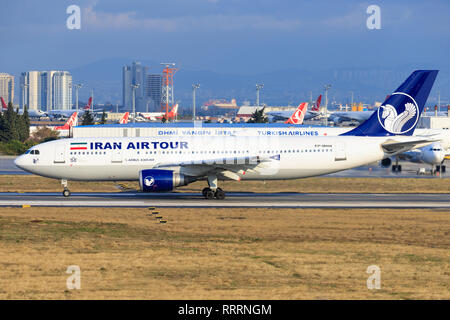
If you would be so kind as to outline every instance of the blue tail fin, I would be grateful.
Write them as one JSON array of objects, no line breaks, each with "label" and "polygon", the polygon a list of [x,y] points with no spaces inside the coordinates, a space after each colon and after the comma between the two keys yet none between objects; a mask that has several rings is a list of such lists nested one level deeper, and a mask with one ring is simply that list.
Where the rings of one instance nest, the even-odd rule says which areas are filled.
[{"label": "blue tail fin", "polygon": [[403,135],[412,135],[417,124],[438,72],[437,70],[418,70],[413,72],[401,86],[384,101],[384,103],[372,114],[370,118],[354,129],[341,135],[364,136],[380,136]]}]

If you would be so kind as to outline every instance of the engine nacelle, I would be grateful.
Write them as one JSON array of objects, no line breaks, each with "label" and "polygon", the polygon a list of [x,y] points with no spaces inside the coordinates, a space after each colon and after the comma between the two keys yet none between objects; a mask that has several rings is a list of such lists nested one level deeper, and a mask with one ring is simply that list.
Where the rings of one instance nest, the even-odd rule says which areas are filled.
[{"label": "engine nacelle", "polygon": [[392,162],[390,158],[386,158],[382,160],[381,161],[381,166],[385,168],[389,168],[391,166]]},{"label": "engine nacelle", "polygon": [[141,191],[146,192],[163,192],[172,191],[175,187],[187,185],[189,183],[195,181],[195,179],[175,172],[171,170],[149,169],[140,171],[139,178],[140,187]]}]

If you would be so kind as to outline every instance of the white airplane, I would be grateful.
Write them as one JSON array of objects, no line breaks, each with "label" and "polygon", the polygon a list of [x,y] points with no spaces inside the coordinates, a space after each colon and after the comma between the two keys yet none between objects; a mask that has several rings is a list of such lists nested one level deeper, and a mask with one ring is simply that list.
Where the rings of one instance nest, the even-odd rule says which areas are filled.
[{"label": "white airplane", "polygon": [[361,122],[365,121],[370,118],[370,117],[373,113],[373,111],[335,111],[329,113],[329,119],[335,123],[338,124],[342,123],[344,121],[356,121],[361,123]]},{"label": "white airplane", "polygon": [[142,121],[151,120],[149,121],[154,121],[161,120],[165,116],[167,120],[175,118],[177,114],[178,108],[178,104],[175,104],[171,111],[166,114],[165,112],[139,112],[138,117],[137,115],[136,120]]},{"label": "white airplane", "polygon": [[[28,114],[30,118],[38,118],[45,117],[46,115],[46,113],[40,110],[28,109],[27,110]],[[8,108],[3,98],[4,97],[0,97],[2,108],[1,107],[2,112],[5,112],[7,109]],[[22,115],[24,110],[23,109],[19,109],[18,112],[18,114]],[[16,110],[15,108],[14,110]]]},{"label": "white airplane", "polygon": [[[270,111],[265,113],[268,117],[270,122],[273,122],[279,120],[288,120],[292,115],[292,111]],[[320,94],[311,110],[307,110],[304,115],[304,120],[309,120],[316,117],[320,115],[319,109],[320,107],[321,100],[321,96]],[[301,103],[298,108],[297,110],[304,104],[309,105],[306,103]]]},{"label": "white airplane", "polygon": [[166,192],[198,180],[207,180],[209,187],[204,188],[202,192],[206,199],[225,199],[225,193],[218,185],[218,180],[270,180],[293,179],[323,175],[356,167],[384,159],[409,150],[431,144],[435,140],[412,137],[414,130],[438,72],[434,70],[419,70],[412,73],[404,83],[393,93],[370,119],[354,129],[339,136],[297,137],[282,136],[246,137],[240,136],[192,137],[182,136],[170,138],[164,137],[76,138],[51,141],[33,147],[15,160],[15,164],[23,170],[46,177],[60,179],[64,189],[63,193],[66,197],[70,195],[67,180],[95,181],[139,181],[142,192]]},{"label": "white airplane", "polygon": [[[415,163],[423,163],[432,165],[432,171],[437,172],[445,172],[447,168],[443,164],[447,153],[440,143],[434,143],[428,146],[406,152],[398,155],[398,160],[404,160]],[[400,171],[397,164],[397,167],[392,166],[398,171]]]},{"label": "white airplane", "polygon": [[[59,109],[53,109],[55,110],[50,110],[45,112],[51,119],[54,118],[66,118],[70,117],[73,113],[75,109],[69,109],[65,110]],[[103,109],[93,109],[92,102],[92,97],[90,97],[87,104],[83,107],[78,110],[78,114],[80,118],[86,111],[91,111],[94,115],[103,112]]]}]

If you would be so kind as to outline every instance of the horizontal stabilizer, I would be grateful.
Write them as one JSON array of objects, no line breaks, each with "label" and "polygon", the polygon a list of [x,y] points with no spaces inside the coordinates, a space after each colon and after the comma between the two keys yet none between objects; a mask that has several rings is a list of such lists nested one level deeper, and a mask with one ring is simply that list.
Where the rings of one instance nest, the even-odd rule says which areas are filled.
[{"label": "horizontal stabilizer", "polygon": [[415,139],[417,140],[401,141],[401,142],[393,140],[389,140],[384,143],[381,145],[385,153],[389,155],[393,155],[404,152],[414,149],[423,147],[436,141],[438,140],[419,139]]}]

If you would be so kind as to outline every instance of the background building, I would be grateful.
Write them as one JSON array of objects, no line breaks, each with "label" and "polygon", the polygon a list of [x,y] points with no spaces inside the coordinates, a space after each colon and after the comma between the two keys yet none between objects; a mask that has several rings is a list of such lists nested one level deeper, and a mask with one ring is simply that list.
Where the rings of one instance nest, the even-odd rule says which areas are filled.
[{"label": "background building", "polygon": [[72,105],[72,77],[69,72],[65,71],[61,71],[59,72],[55,72],[52,77],[53,78],[52,87],[52,109],[61,110],[66,110],[71,109]]},{"label": "background building", "polygon": [[20,99],[20,107],[27,105],[29,109],[47,111],[57,109],[67,110],[72,108],[72,75],[67,71],[28,71],[21,74],[20,84],[21,88]]},{"label": "background building", "polygon": [[146,80],[146,93],[148,100],[148,111],[153,112],[159,112],[161,109],[162,82],[162,75],[160,74],[148,74]]},{"label": "background building", "polygon": [[8,104],[9,102],[14,103],[14,76],[12,76],[6,73],[0,73],[0,97],[3,97],[4,101]]},{"label": "background building", "polygon": [[41,103],[41,86],[40,71],[29,71],[21,73],[20,84],[21,91],[20,94],[20,108],[24,109],[24,104],[31,110],[36,110],[40,109]]},{"label": "background building", "polygon": [[127,66],[123,67],[122,89],[123,95],[123,103],[124,109],[128,111],[132,111],[132,91],[131,84],[140,85],[135,91],[136,105],[135,104],[136,111],[145,112],[147,107],[146,81],[148,70],[148,66],[142,66],[140,62],[133,62],[131,66]]}]

